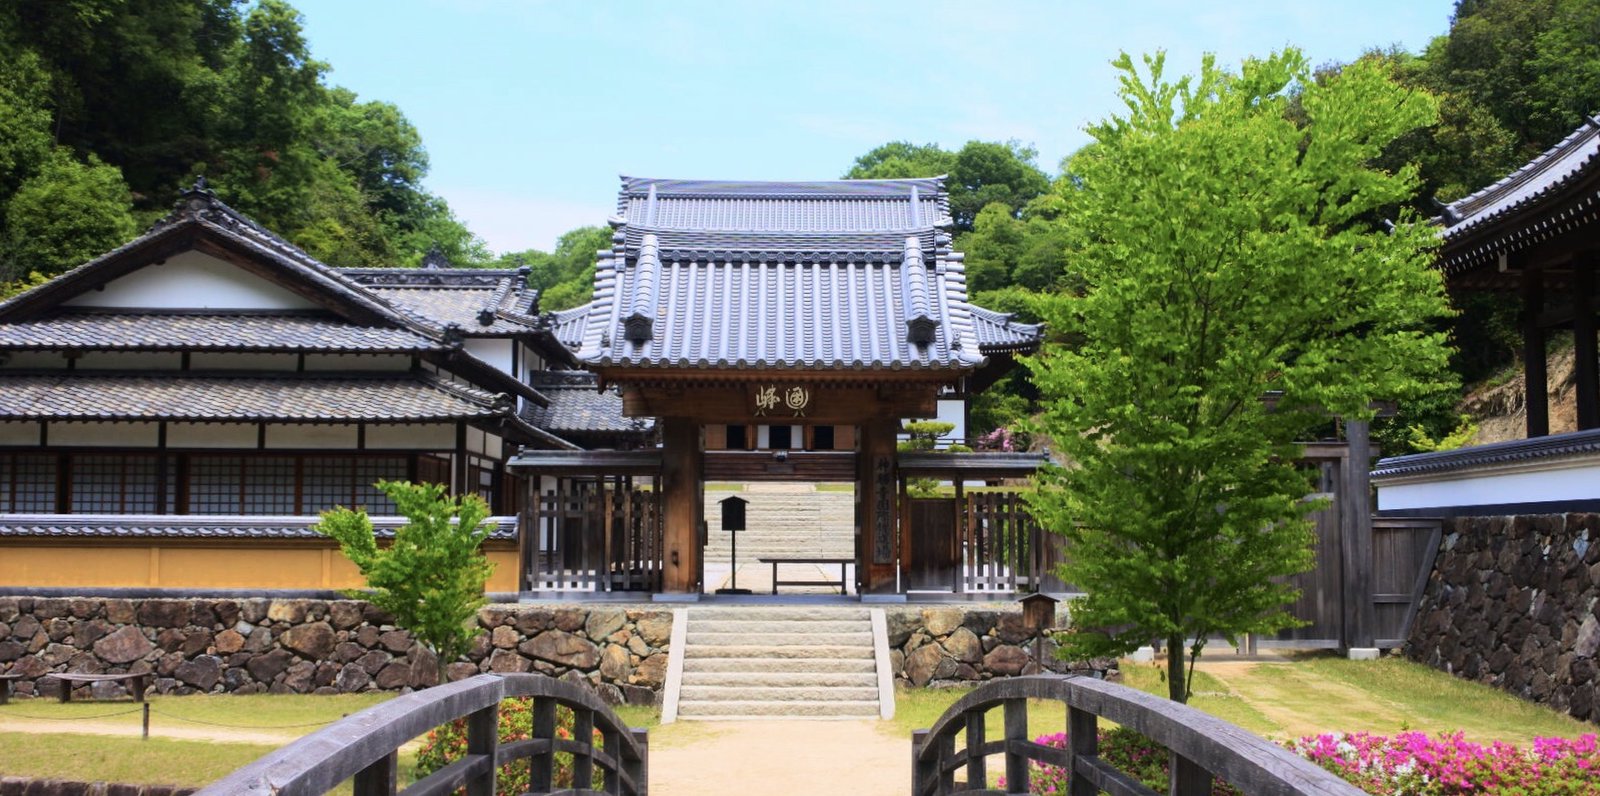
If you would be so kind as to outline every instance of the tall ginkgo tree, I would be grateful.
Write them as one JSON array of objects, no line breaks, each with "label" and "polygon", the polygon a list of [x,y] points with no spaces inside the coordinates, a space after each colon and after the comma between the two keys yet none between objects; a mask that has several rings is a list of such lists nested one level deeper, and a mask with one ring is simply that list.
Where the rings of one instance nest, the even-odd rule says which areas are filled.
[{"label": "tall ginkgo tree", "polygon": [[1166,644],[1170,698],[1187,701],[1186,654],[1197,657],[1208,636],[1271,632],[1297,623],[1285,608],[1295,593],[1282,579],[1312,565],[1308,475],[1296,468],[1297,439],[1331,417],[1366,418],[1375,400],[1406,400],[1443,387],[1447,349],[1435,323],[1449,312],[1439,274],[1429,266],[1433,229],[1399,213],[1418,188],[1416,168],[1387,172],[1373,165],[1388,143],[1436,117],[1432,97],[1394,85],[1375,65],[1359,63],[1315,79],[1301,53],[1289,50],[1226,72],[1207,57],[1198,75],[1168,82],[1161,55],[1144,58],[1144,75],[1125,54],[1116,62],[1126,111],[1090,128],[1094,141],[1074,158],[1062,184],[1070,270],[1083,291],[1043,298],[1039,308],[1060,341],[1029,363],[1046,405],[1039,422],[1070,463],[1041,477],[1031,500],[1036,517],[1069,539],[1064,579],[1087,592],[1071,606],[1071,629],[1060,639],[1068,655],[1124,654],[1157,638]]}]

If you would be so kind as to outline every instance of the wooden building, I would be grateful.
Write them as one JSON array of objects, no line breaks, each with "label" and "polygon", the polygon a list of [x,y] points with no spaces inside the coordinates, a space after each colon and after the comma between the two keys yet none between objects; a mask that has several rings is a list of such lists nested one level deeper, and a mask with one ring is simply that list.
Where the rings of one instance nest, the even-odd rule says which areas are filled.
[{"label": "wooden building", "polygon": [[[661,449],[632,456],[535,453],[513,460],[513,470],[556,480],[603,471],[621,490],[627,477],[658,478],[658,514],[660,544],[632,542],[638,531],[595,530],[611,572],[659,569],[658,589],[675,594],[702,590],[702,483],[707,479],[854,480],[856,487],[856,564],[861,591],[903,589],[902,567],[911,555],[911,533],[902,533],[903,487],[895,444],[904,419],[940,416],[942,399],[958,402],[975,385],[991,383],[1017,353],[1037,346],[1039,329],[969,304],[961,255],[951,250],[947,200],[940,179],[809,182],[740,182],[623,178],[612,250],[600,253],[593,301],[580,311],[557,316],[560,336],[574,346],[578,361],[606,386],[619,388],[626,416],[656,419]],[[554,538],[541,523],[576,511],[560,486],[539,503],[540,539]],[[625,547],[643,557],[616,559],[612,553]],[[620,497],[599,499],[616,510]],[[540,566],[530,551],[526,566]]]},{"label": "wooden building", "polygon": [[[201,185],[183,195],[176,210],[139,238],[0,305],[0,585],[321,588],[360,585],[354,572],[330,544],[307,530],[318,512],[340,505],[365,506],[373,515],[392,515],[394,507],[371,485],[380,478],[431,481],[484,497],[500,516],[490,553],[503,562],[490,589],[516,592],[516,515],[526,491],[504,465],[518,449],[576,449],[580,446],[545,427],[553,419],[579,415],[595,401],[555,383],[550,394],[531,384],[549,370],[574,364],[521,272],[441,268],[340,270],[329,267],[229,208]],[[635,444],[649,428],[626,425],[594,443]]]}]

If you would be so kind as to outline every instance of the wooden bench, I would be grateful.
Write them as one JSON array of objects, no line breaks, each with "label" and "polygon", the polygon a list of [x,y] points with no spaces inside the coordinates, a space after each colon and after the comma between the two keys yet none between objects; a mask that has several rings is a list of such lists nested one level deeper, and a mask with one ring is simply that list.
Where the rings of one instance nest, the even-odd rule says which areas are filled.
[{"label": "wooden bench", "polygon": [[[840,595],[848,595],[847,566],[854,563],[854,558],[798,557],[759,557],[758,562],[772,565],[772,594],[777,594],[779,585],[786,586],[824,585],[840,588]],[[779,581],[778,576],[778,568],[780,564],[840,565],[840,575],[838,579]]]},{"label": "wooden bench", "polygon": [[41,678],[51,678],[61,681],[60,702],[71,702],[71,694],[74,684],[102,682],[126,682],[135,702],[143,702],[152,673],[96,674],[68,673],[53,673],[45,674]]},{"label": "wooden bench", "polygon": [[5,674],[0,672],[0,705],[4,705],[8,703],[12,694],[13,686],[13,682],[22,678],[22,674],[15,673]]}]

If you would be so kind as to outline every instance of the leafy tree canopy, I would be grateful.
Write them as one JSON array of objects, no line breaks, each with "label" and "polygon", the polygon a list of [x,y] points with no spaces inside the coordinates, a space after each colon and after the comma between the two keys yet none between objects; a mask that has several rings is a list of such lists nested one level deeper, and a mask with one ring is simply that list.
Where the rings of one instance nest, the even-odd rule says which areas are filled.
[{"label": "leafy tree canopy", "polygon": [[1075,179],[1065,190],[1068,258],[1083,286],[1082,294],[1055,294],[1037,302],[1047,321],[1075,344],[1053,344],[1029,364],[1046,407],[1039,425],[1073,464],[1042,477],[1031,506],[1046,526],[1067,536],[1074,555],[1062,576],[1089,594],[1073,604],[1073,628],[1062,640],[1069,654],[1087,656],[1128,652],[1158,637],[1168,645],[1171,698],[1186,700],[1185,639],[1199,640],[1188,651],[1197,655],[1207,636],[1273,631],[1296,622],[1284,609],[1294,591],[1279,579],[1311,566],[1307,476],[1296,469],[1297,438],[1328,415],[1368,418],[1373,399],[1409,399],[1447,388],[1444,339],[1428,325],[1448,313],[1438,273],[1430,267],[1433,230],[1407,215],[1391,233],[1379,222],[1411,200],[1420,182],[1415,165],[1388,171],[1371,165],[1390,141],[1437,118],[1432,96],[1395,85],[1376,64],[1360,63],[1315,81],[1301,53],[1290,49],[1228,73],[1206,58],[1198,75],[1169,82],[1161,55],[1145,59],[1143,76],[1126,54],[1116,62],[1127,112],[1090,128],[1096,142],[1070,164]]},{"label": "leafy tree canopy", "polygon": [[441,683],[446,666],[466,651],[479,630],[475,620],[478,609],[485,604],[484,587],[494,568],[479,548],[495,527],[484,522],[491,514],[488,506],[478,495],[448,497],[442,484],[379,481],[377,487],[395,503],[399,513],[406,518],[390,545],[379,547],[367,512],[342,507],[323,513],[314,530],[337,541],[344,555],[359,569],[370,588],[352,591],[352,596],[364,599],[391,615],[397,623],[436,653]]},{"label": "leafy tree canopy", "polygon": [[594,271],[598,252],[603,249],[610,250],[612,243],[612,230],[603,226],[579,227],[562,235],[552,253],[532,249],[503,256],[496,263],[497,267],[530,266],[529,286],[541,291],[540,308],[546,312],[572,308],[588,302],[593,294]]},{"label": "leafy tree canopy", "polygon": [[1048,188],[1049,178],[1036,166],[1037,151],[1016,141],[986,142],[973,140],[954,153],[933,144],[917,145],[902,141],[884,144],[859,157],[845,175],[845,179],[882,179],[931,177],[945,175],[952,218],[958,233],[972,230],[979,212],[987,205],[1000,202],[1014,213]]}]

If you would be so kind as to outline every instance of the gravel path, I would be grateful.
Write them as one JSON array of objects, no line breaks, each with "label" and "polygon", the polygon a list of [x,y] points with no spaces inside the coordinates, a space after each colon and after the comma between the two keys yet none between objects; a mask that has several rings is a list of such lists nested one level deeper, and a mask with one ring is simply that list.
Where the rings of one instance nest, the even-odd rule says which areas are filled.
[{"label": "gravel path", "polygon": [[807,721],[780,720],[735,722],[681,722],[651,729],[650,771],[651,793],[660,796],[711,796],[758,793],[774,796],[826,793],[847,793],[859,796],[901,796],[910,791],[910,739],[897,739],[882,731],[880,722],[868,720]]}]

